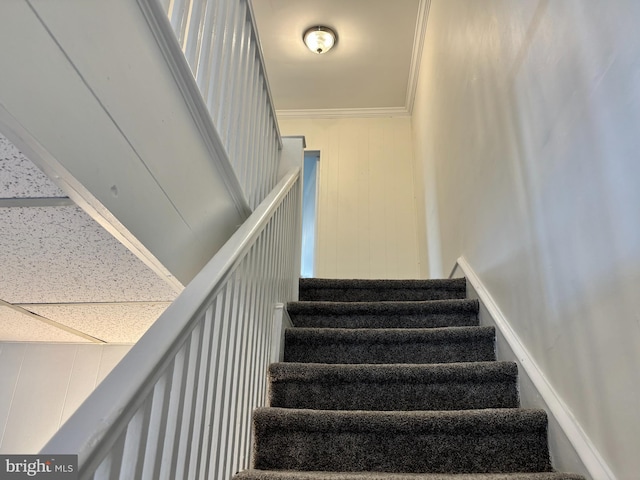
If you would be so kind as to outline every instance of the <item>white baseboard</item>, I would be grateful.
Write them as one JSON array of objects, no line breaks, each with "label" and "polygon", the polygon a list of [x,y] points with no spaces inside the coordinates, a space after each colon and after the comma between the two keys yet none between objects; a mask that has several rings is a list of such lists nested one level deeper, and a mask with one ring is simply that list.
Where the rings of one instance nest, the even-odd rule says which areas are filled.
[{"label": "white baseboard", "polygon": [[284,352],[285,329],[293,326],[293,325],[285,306],[283,303],[278,303],[274,305],[273,321],[272,340],[270,363],[283,362]]},{"label": "white baseboard", "polygon": [[484,325],[492,325],[496,327],[496,339],[498,359],[514,361],[518,364],[521,402],[523,407],[542,408],[547,411],[549,419],[549,446],[554,466],[558,470],[579,473],[592,480],[617,480],[614,475],[573,415],[570,408],[561,399],[504,315],[469,263],[464,257],[459,257],[451,275],[460,276],[461,272],[467,279],[468,296],[480,300],[480,322]]}]

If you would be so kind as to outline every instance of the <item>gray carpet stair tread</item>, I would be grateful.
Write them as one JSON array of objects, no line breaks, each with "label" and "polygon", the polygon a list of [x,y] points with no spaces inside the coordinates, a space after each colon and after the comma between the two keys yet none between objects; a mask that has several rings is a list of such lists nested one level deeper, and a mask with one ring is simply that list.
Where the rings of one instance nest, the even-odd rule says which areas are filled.
[{"label": "gray carpet stair tread", "polygon": [[468,382],[481,381],[516,381],[518,373],[516,362],[502,361],[476,362],[420,365],[402,364],[342,364],[276,363],[269,365],[269,378],[273,383],[281,382],[316,383],[314,382],[333,383],[351,382],[372,383],[448,383],[452,381]]},{"label": "gray carpet stair tread", "polygon": [[259,409],[254,413],[255,445],[254,468],[266,470],[338,471],[369,471],[423,473],[484,473],[530,471],[551,471],[547,442],[547,418],[544,411],[523,409],[488,409],[484,410],[419,412],[325,411],[272,408]]},{"label": "gray carpet stair tread", "polygon": [[450,433],[454,434],[471,433],[475,435],[489,435],[501,433],[513,433],[534,431],[546,433],[547,423],[546,411],[539,409],[491,409],[456,411],[418,411],[414,412],[394,411],[332,411],[262,407],[254,411],[254,423],[258,434],[268,429],[303,432],[376,432],[388,434],[399,433],[415,434],[428,433]]},{"label": "gray carpet stair tread", "polygon": [[404,280],[377,280],[309,278],[300,280],[299,288],[300,300],[354,301],[414,300],[431,300],[451,298],[464,298],[466,293],[466,279]]},{"label": "gray carpet stair tread", "polygon": [[318,472],[284,471],[248,470],[234,476],[234,480],[586,480],[583,476],[574,474],[555,472],[510,473],[482,474],[418,474],[374,472]]},{"label": "gray carpet stair tread", "polygon": [[495,327],[452,327],[448,328],[405,329],[340,329],[318,328],[289,328],[285,330],[285,348],[284,361],[289,362],[314,363],[361,363],[380,364],[403,363],[447,363],[495,360]]},{"label": "gray carpet stair tread", "polygon": [[466,299],[466,279],[424,280],[361,280],[301,279],[299,302],[288,303],[287,309],[295,327],[285,330],[284,362],[269,366],[269,396],[271,407],[254,410],[253,469],[235,475],[234,480],[586,480],[580,475],[552,472],[547,436],[548,420],[545,411],[519,408],[516,363],[496,361],[494,327],[478,326],[478,301]]},{"label": "gray carpet stair tread", "polygon": [[292,302],[287,304],[287,310],[295,327],[362,328],[420,328],[454,326],[469,326],[478,325],[477,315],[479,306],[477,300],[456,299],[446,300],[391,302],[330,302],[312,301]]},{"label": "gray carpet stair tread", "polygon": [[495,328],[491,326],[481,327],[448,327],[428,329],[335,329],[313,328],[287,328],[285,332],[286,338],[293,343],[299,343],[310,344],[320,342],[330,342],[377,343],[388,344],[421,342],[426,340],[436,342],[456,342],[465,341],[470,338],[477,339],[493,339],[495,335]]},{"label": "gray carpet stair tread", "polygon": [[517,408],[519,404],[517,385],[517,365],[512,362],[483,362],[417,365],[409,364],[395,364],[389,365],[288,363],[273,363],[269,368],[270,394],[270,405],[275,407],[334,410],[452,410],[498,408]]}]

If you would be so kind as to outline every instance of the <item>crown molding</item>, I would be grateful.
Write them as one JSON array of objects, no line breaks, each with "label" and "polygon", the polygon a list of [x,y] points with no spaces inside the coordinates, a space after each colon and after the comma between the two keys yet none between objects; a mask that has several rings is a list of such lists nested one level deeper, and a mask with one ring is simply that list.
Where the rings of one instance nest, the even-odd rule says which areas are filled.
[{"label": "crown molding", "polygon": [[404,107],[381,107],[379,108],[355,108],[333,109],[303,109],[279,110],[276,112],[279,119],[308,119],[331,118],[356,118],[391,117],[406,117],[411,115],[409,111]]},{"label": "crown molding", "polygon": [[412,114],[420,71],[420,67],[430,8],[431,0],[420,0],[418,8],[418,17],[415,30],[413,48],[409,74],[409,78],[407,88],[407,93],[405,103],[406,109],[410,115]]},{"label": "crown molding", "polygon": [[425,36],[430,8],[431,0],[419,0],[418,12],[416,25],[405,101],[405,105],[401,107],[344,108],[328,109],[299,109],[277,110],[276,114],[279,119],[306,119],[341,118],[407,117],[412,115],[419,75]]}]

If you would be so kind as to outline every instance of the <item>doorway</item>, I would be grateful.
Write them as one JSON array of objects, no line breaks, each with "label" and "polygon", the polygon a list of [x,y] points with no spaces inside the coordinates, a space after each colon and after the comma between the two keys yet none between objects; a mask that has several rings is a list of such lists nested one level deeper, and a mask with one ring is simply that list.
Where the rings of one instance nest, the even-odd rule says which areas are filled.
[{"label": "doorway", "polygon": [[318,190],[317,186],[318,170],[318,165],[320,157],[320,151],[304,151],[303,178],[302,220],[302,243],[301,278],[311,278],[315,276],[315,260],[316,238],[317,212],[317,198]]}]

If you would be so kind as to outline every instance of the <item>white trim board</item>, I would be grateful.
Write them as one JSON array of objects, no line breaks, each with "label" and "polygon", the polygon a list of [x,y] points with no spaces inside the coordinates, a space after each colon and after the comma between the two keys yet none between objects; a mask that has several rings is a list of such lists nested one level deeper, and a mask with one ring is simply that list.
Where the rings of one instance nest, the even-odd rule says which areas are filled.
[{"label": "white trim board", "polygon": [[277,110],[277,115],[279,119],[310,119],[333,118],[364,118],[387,117],[409,117],[411,114],[406,107],[381,107],[377,108],[347,108],[325,109],[305,109]]},{"label": "white trim board", "polygon": [[482,325],[493,324],[496,328],[496,342],[499,360],[514,360],[518,365],[521,402],[525,406],[532,406],[545,409],[549,415],[549,446],[556,470],[574,471],[594,480],[616,480],[615,476],[573,415],[570,409],[563,401],[547,379],[506,318],[489,292],[466,259],[460,256],[451,274],[452,278],[459,268],[467,279],[468,296],[480,300],[480,321]]},{"label": "white trim board", "polygon": [[406,96],[405,107],[410,115],[413,113],[414,104],[419,75],[426,30],[430,7],[431,0],[420,0],[418,10],[418,18],[414,35],[414,41]]},{"label": "white trim board", "polygon": [[337,108],[321,109],[298,109],[276,110],[277,118],[288,119],[308,119],[331,118],[366,118],[389,117],[406,117],[412,115],[420,69],[420,65],[429,15],[431,0],[420,0],[418,6],[416,27],[415,27],[411,61],[409,68],[405,99],[405,104],[401,106],[387,107]]}]

